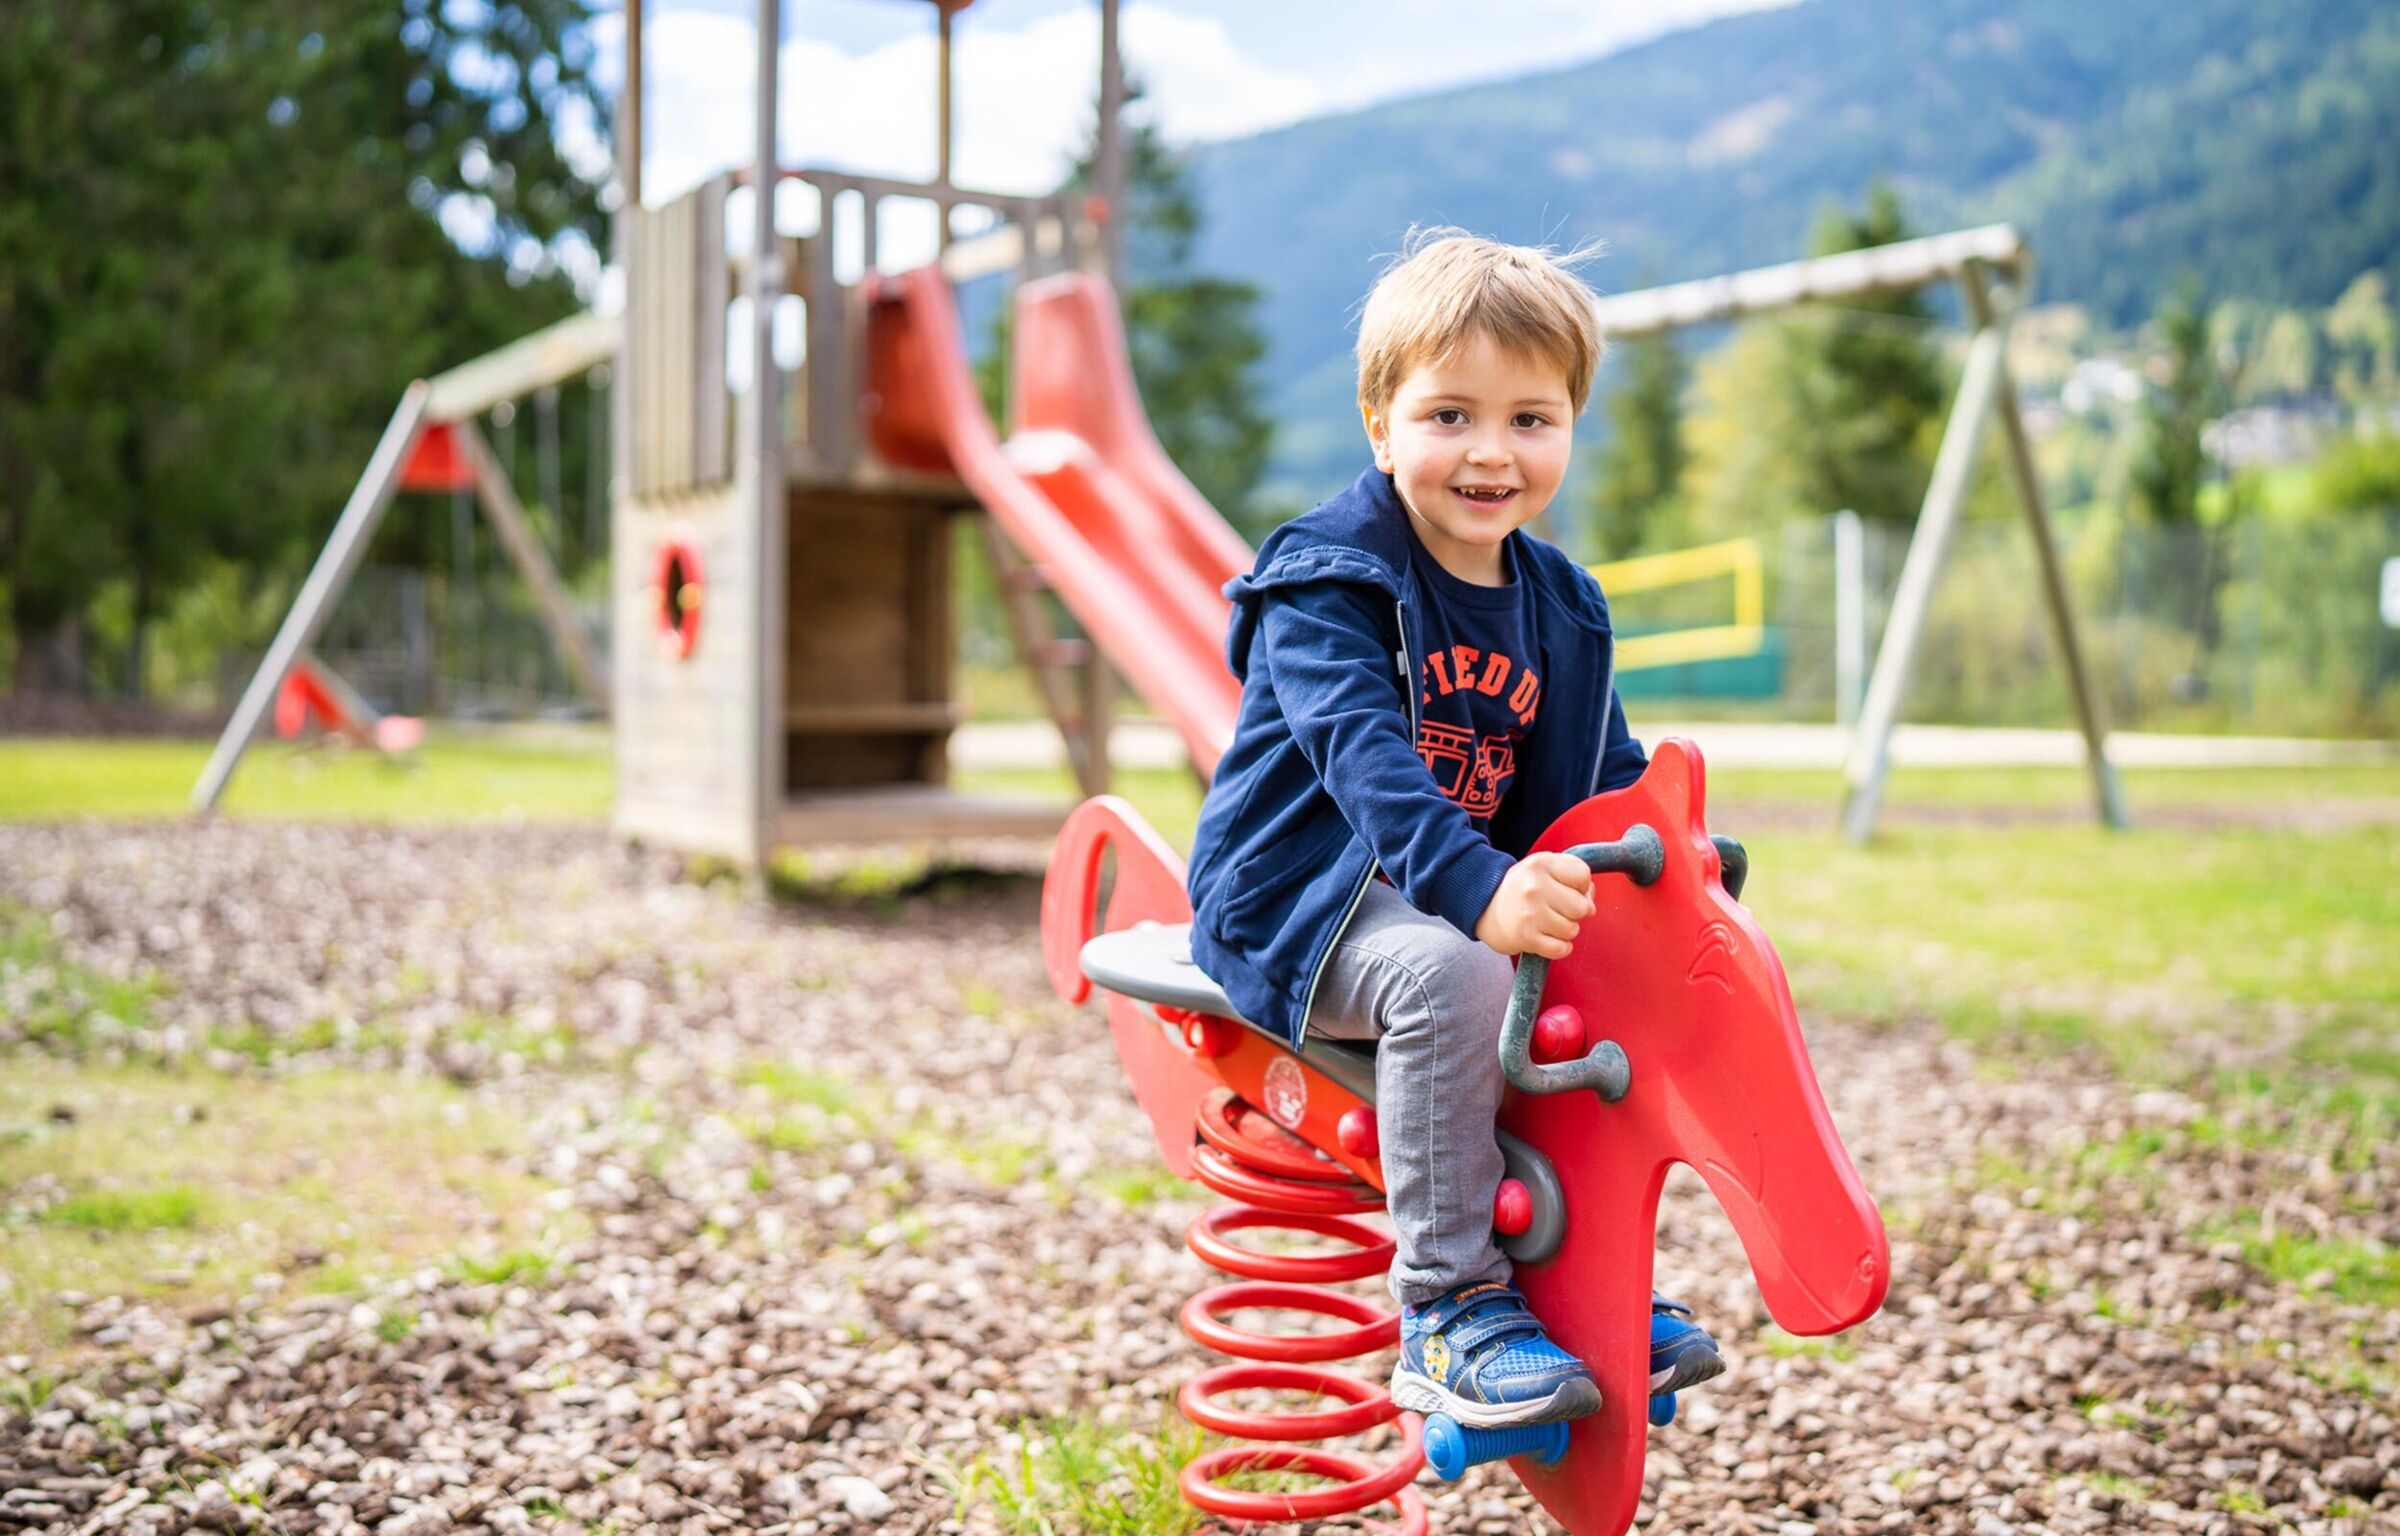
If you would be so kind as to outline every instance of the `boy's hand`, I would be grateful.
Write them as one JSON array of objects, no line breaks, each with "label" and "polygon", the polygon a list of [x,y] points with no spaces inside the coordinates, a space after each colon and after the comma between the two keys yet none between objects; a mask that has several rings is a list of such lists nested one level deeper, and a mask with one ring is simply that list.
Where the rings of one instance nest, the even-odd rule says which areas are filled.
[{"label": "boy's hand", "polygon": [[1532,854],[1511,867],[1476,924],[1475,937],[1503,955],[1533,954],[1556,961],[1569,955],[1578,924],[1593,914],[1592,871],[1580,858],[1556,852]]}]

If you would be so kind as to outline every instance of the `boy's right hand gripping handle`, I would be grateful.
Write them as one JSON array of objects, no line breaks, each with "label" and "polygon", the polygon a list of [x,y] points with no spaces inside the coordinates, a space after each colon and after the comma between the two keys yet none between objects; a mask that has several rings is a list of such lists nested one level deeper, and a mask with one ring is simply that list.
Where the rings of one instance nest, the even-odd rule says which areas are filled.
[{"label": "boy's right hand gripping handle", "polygon": [[[1598,1042],[1579,1060],[1553,1065],[1537,1063],[1531,1059],[1532,1037],[1550,962],[1529,953],[1519,959],[1499,1047],[1504,1073],[1509,1082],[1525,1092],[1546,1094],[1589,1088],[1611,1103],[1622,1098],[1630,1087],[1631,1066],[1622,1048],[1609,1039]],[[1597,873],[1622,873],[1642,887],[1655,883],[1664,872],[1664,841],[1654,828],[1637,822],[1617,841],[1579,845],[1566,850]]]}]

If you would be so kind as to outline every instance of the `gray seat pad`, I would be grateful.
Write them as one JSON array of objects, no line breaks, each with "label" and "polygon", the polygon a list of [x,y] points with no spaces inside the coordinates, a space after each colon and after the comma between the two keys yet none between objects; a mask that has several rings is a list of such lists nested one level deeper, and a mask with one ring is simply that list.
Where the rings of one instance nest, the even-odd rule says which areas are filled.
[{"label": "gray seat pad", "polygon": [[[1220,987],[1200,970],[1190,955],[1189,925],[1146,922],[1093,937],[1081,949],[1080,962],[1084,975],[1099,987],[1134,1000],[1232,1019],[1282,1047],[1284,1042],[1238,1014]],[[1305,1059],[1369,1104],[1374,1101],[1374,1044],[1313,1038],[1306,1043]]]},{"label": "gray seat pad", "polygon": [[1191,957],[1189,924],[1144,923],[1099,935],[1085,943],[1080,958],[1084,975],[1097,985],[1136,1000],[1233,1019],[1245,1023],[1221,988],[1201,971]]}]

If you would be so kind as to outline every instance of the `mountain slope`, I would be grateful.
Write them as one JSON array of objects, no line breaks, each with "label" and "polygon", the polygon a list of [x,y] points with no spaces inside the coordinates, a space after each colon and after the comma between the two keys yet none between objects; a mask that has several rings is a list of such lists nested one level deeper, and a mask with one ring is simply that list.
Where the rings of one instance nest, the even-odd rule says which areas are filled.
[{"label": "mountain slope", "polygon": [[1871,176],[1890,176],[1920,229],[2014,218],[2030,230],[2041,262],[2040,298],[2083,302],[2118,324],[2142,315],[2188,269],[2224,290],[2287,303],[2328,303],[2358,270],[2400,260],[2400,17],[2383,0],[2192,0],[2110,5],[2081,0],[1813,0],[1792,8],[1732,18],[1556,73],[1391,103],[1197,151],[1193,170],[1207,216],[1200,264],[1263,287],[1273,386],[1285,428],[1276,456],[1285,483],[1320,490],[1352,455],[1345,353],[1357,300],[1412,223],[1451,223],[1512,240],[1606,241],[1615,253],[1588,273],[1605,290],[1794,258],[1826,203],[1857,200]]}]

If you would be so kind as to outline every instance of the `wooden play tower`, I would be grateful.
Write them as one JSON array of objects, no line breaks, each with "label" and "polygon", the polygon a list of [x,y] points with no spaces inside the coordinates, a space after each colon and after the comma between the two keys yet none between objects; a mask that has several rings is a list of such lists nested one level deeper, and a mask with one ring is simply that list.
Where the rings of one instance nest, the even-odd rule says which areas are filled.
[{"label": "wooden play tower", "polygon": [[[939,223],[939,267],[952,284],[996,278],[1014,285],[1077,269],[1107,274],[1114,265],[1113,215],[1123,174],[1116,0],[1101,0],[1098,151],[1093,188],[1026,197],[960,188],[951,177],[952,19],[970,0],[939,0],[938,167],[929,182],[782,164],[776,141],[781,31],[778,0],[759,3],[755,160],[652,208],[641,201],[641,0],[628,0],[615,243],[627,279],[616,424],[613,537],[615,824],[621,835],[755,864],[782,845],[1054,830],[1062,808],[965,797],[949,787],[949,739],[962,714],[954,673],[957,524],[980,516],[979,500],[956,475],[890,463],[860,426],[869,401],[865,320],[885,216],[914,203]],[[1039,596],[1043,575],[984,523],[1013,631],[1088,790],[1105,781],[1108,679],[1096,650],[1052,634]]]}]

